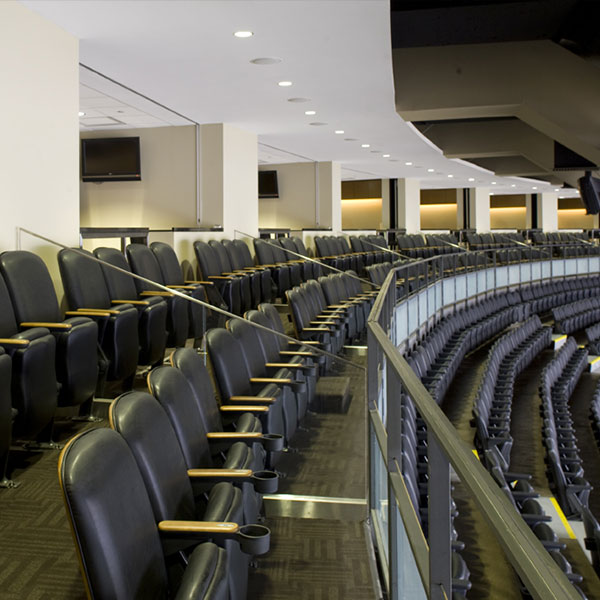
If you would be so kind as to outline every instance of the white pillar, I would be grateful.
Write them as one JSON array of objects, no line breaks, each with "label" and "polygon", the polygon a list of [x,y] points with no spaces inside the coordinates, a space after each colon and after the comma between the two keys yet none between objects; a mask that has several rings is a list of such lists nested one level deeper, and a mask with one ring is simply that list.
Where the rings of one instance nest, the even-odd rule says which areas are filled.
[{"label": "white pillar", "polygon": [[470,188],[470,226],[478,232],[490,232],[490,196],[488,188]]},{"label": "white pillar", "polygon": [[558,194],[551,192],[538,194],[537,199],[537,206],[538,226],[544,231],[558,231]]},{"label": "white pillar", "polygon": [[226,124],[219,123],[201,126],[201,166],[200,181],[201,187],[200,210],[200,225],[222,225],[226,237],[234,238],[235,229],[253,236],[258,236],[258,174],[257,135]]},{"label": "white pillar", "polygon": [[342,228],[341,191],[341,164],[334,162],[320,162],[317,166],[318,183],[317,186],[317,207],[318,221],[317,225],[320,227],[331,227],[332,233],[340,232]]},{"label": "white pillar", "polygon": [[398,183],[397,216],[398,228],[405,228],[408,233],[418,233],[420,230],[420,180],[412,178],[398,179]]},{"label": "white pillar", "polygon": [[390,189],[390,179],[381,179],[381,186],[382,202],[381,213],[380,228],[385,229],[390,229],[390,217],[389,213],[390,199],[389,189]]}]

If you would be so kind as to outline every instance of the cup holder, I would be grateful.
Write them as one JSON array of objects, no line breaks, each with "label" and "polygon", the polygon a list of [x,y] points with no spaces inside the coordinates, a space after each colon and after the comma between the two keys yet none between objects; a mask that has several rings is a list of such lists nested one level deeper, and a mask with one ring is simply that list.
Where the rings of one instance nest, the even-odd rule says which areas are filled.
[{"label": "cup holder", "polygon": [[261,494],[271,494],[276,492],[278,488],[278,481],[279,477],[278,474],[272,471],[264,470],[253,472],[252,479],[255,491]]},{"label": "cup holder", "polygon": [[262,435],[262,439],[264,442],[264,449],[271,452],[276,451],[281,451],[284,446],[284,436],[281,434],[277,434],[265,433]]},{"label": "cup holder", "polygon": [[240,527],[237,534],[237,538],[240,544],[240,548],[244,553],[252,555],[259,555],[264,554],[269,551],[270,545],[270,530],[265,526],[257,524],[248,524]]}]

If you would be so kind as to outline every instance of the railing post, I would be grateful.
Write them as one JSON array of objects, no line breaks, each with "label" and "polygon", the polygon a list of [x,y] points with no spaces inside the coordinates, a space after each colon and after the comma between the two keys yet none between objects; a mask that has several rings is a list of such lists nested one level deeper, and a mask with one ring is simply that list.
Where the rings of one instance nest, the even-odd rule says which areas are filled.
[{"label": "railing post", "polygon": [[428,518],[430,577],[430,600],[446,600],[452,596],[451,536],[451,505],[450,482],[450,466],[448,460],[442,452],[433,435],[429,432],[428,437],[429,484],[428,488],[429,494]]}]

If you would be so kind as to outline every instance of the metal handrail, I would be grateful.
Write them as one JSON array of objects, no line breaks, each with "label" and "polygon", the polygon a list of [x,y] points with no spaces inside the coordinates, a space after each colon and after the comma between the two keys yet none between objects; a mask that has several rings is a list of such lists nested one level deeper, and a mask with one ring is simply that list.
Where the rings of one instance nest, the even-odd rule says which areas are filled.
[{"label": "metal handrail", "polygon": [[[504,551],[508,559],[532,595],[540,599],[574,599],[579,597],[566,576],[553,560],[487,471],[474,455],[471,448],[458,437],[456,430],[389,338],[385,330],[391,323],[391,314],[395,305],[396,280],[399,273],[418,264],[447,259],[454,254],[448,254],[424,259],[396,267],[387,276],[372,309],[367,324],[371,341],[377,345],[386,362],[386,369],[392,369],[403,389],[411,398],[433,437],[478,506]],[[401,458],[387,456],[389,478],[401,477],[396,465],[389,466],[388,461],[400,462]],[[427,575],[421,552],[414,555],[422,579]],[[397,506],[406,501],[406,497],[391,485]],[[410,534],[414,524],[409,517],[406,528]],[[422,582],[429,595],[430,583]],[[495,253],[494,249],[474,252]],[[400,402],[400,391],[398,390],[396,402]],[[391,294],[395,301],[390,305]],[[370,347],[370,352],[375,352],[375,348]]]}]

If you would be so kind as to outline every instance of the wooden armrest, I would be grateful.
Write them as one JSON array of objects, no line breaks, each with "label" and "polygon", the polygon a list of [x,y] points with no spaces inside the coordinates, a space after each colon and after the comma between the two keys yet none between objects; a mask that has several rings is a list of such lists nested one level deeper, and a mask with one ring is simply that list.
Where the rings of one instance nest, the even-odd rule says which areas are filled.
[{"label": "wooden armrest", "polygon": [[170,288],[171,289],[177,289],[194,290],[197,288],[196,287],[192,285],[167,285],[166,287]]},{"label": "wooden armrest", "polygon": [[219,408],[221,412],[269,412],[269,406],[245,405],[235,406],[229,405],[223,405]]},{"label": "wooden armrest", "polygon": [[260,439],[262,436],[262,432],[208,432],[206,435],[208,439],[220,440],[237,439]]},{"label": "wooden armrest", "polygon": [[253,377],[249,379],[251,383],[272,383],[291,384],[292,380],[288,378],[283,378],[257,377]]},{"label": "wooden armrest", "polygon": [[304,351],[283,350],[279,352],[280,355],[299,356],[314,357],[319,355],[316,354],[311,352],[305,351]]},{"label": "wooden armrest", "polygon": [[[297,341],[291,342],[290,340],[289,344],[292,345],[292,344],[299,345],[319,345],[320,343],[321,342],[310,340],[299,340]],[[292,351],[281,351],[284,352],[290,352],[294,354],[300,354],[300,352]]]},{"label": "wooden armrest", "polygon": [[44,327],[50,329],[62,329],[67,330],[72,328],[72,324],[64,323],[42,322],[20,322],[20,327],[28,328],[29,327]]},{"label": "wooden armrest", "polygon": [[229,401],[234,402],[255,402],[253,403],[262,402],[268,404],[276,402],[278,398],[272,397],[252,396],[234,395],[229,398]]},{"label": "wooden armrest", "polygon": [[188,476],[196,478],[224,477],[235,478],[233,477],[243,478],[247,478],[251,476],[253,472],[251,469],[189,469],[187,472]]},{"label": "wooden armrest", "polygon": [[159,531],[167,533],[174,532],[205,533],[236,533],[239,529],[239,524],[232,522],[198,521],[168,520],[158,522],[158,527]]},{"label": "wooden armrest", "polygon": [[295,363],[266,363],[266,367],[277,368],[304,368],[305,366],[306,365]]},{"label": "wooden armrest", "polygon": [[210,285],[214,285],[214,282],[201,280],[185,280],[185,283],[188,284],[195,284]]},{"label": "wooden armrest", "polygon": [[230,276],[212,275],[208,275],[209,279],[229,280],[233,279],[234,278]]},{"label": "wooden armrest", "polygon": [[120,311],[114,309],[110,309],[88,308],[80,308],[76,310],[78,311],[76,312],[100,313],[104,313],[108,315],[115,315],[120,314]]},{"label": "wooden armrest", "polygon": [[1,338],[0,339],[0,345],[26,346],[30,344],[30,340],[23,339]]},{"label": "wooden armrest", "polygon": [[334,325],[338,324],[334,321],[324,321],[314,320],[309,322],[312,325]]},{"label": "wooden armrest", "polygon": [[336,304],[332,305],[328,305],[328,308],[333,309],[346,309],[347,307],[346,305],[342,304]]},{"label": "wooden armrest", "polygon": [[155,296],[174,297],[172,296],[175,295],[170,292],[154,290],[148,290],[140,293],[140,296]]},{"label": "wooden armrest", "polygon": [[148,301],[140,300],[111,300],[112,305],[113,304],[131,304],[135,306],[149,306],[149,302]]},{"label": "wooden armrest", "polygon": [[82,309],[75,311],[66,311],[65,316],[78,316],[99,317],[109,317],[110,313],[106,311],[85,311]]},{"label": "wooden armrest", "polygon": [[[333,331],[329,328],[323,327],[307,327],[302,330],[304,331],[327,332],[331,332]],[[306,342],[299,342],[302,343],[308,343]]]}]

